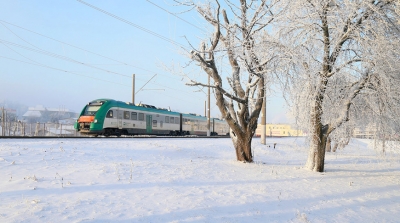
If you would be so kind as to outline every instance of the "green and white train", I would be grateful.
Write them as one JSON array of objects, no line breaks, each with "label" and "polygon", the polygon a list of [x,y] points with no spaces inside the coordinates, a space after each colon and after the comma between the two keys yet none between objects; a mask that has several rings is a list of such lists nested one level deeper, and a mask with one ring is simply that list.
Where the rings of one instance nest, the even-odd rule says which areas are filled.
[{"label": "green and white train", "polygon": [[[109,136],[134,135],[170,135],[174,136],[183,135],[207,135],[207,117],[191,114],[187,114],[169,111],[165,109],[159,109],[153,106],[145,105],[137,106],[131,103],[127,103],[110,99],[98,99],[90,102],[84,107],[75,125],[75,129],[84,135],[91,135],[96,136],[100,135]],[[211,135],[229,135],[229,126],[225,121],[214,118],[210,120],[211,124]]]}]

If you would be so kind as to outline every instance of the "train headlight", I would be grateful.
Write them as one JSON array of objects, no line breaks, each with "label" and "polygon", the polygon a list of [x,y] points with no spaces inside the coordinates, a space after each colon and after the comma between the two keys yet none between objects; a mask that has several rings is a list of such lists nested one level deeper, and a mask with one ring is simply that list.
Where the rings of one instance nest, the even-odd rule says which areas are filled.
[{"label": "train headlight", "polygon": [[94,123],[97,123],[97,119],[94,119]]}]

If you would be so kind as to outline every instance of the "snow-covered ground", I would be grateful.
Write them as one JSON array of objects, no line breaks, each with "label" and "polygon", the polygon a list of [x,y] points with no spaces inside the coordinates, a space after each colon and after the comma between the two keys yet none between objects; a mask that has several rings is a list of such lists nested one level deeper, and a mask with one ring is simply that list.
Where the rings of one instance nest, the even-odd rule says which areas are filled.
[{"label": "snow-covered ground", "polygon": [[[302,169],[308,153],[303,138],[266,138],[269,146],[261,145],[259,139],[253,139],[255,163],[250,164],[235,161],[235,153],[229,138],[219,139],[190,138],[186,139],[126,138],[94,139],[0,139],[0,222],[204,222],[400,222],[400,154],[392,151],[383,156],[374,150],[372,141],[355,139],[343,150],[326,155],[325,173],[315,173]],[[277,143],[275,150],[272,143]]]}]

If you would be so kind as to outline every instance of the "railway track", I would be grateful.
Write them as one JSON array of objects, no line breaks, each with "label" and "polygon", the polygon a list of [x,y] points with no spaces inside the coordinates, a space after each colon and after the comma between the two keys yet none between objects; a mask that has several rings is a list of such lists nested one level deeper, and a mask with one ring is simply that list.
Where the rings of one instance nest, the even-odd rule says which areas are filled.
[{"label": "railway track", "polygon": [[135,136],[122,136],[118,137],[114,136],[106,137],[100,136],[96,137],[90,136],[92,137],[86,136],[62,136],[64,137],[58,136],[0,136],[0,139],[105,139],[132,138],[158,138],[156,139],[163,138],[175,138],[173,139],[180,138],[189,139],[194,138],[192,139],[205,138],[211,138],[215,139],[222,138],[229,138],[229,136],[189,136],[191,135],[185,136],[157,136],[141,135],[137,135]]}]

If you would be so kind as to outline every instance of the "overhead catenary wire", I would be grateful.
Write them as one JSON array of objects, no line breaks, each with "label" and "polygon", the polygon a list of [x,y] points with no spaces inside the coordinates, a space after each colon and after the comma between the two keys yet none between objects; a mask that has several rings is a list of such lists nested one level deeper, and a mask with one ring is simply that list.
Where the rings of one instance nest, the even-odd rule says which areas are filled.
[{"label": "overhead catenary wire", "polygon": [[[123,62],[114,59],[97,53],[78,47],[73,45],[53,38],[34,31],[28,29],[0,19],[0,23],[8,30],[16,36],[23,41],[36,48],[41,49],[36,46],[30,43],[22,38],[14,32],[7,27],[4,23],[14,26],[27,31],[46,38],[69,46],[98,56],[117,62],[122,64],[125,65],[133,67],[146,71],[154,73],[156,73],[156,72],[146,69],[136,66]],[[160,86],[174,90],[178,90],[177,89],[168,87],[161,85],[157,84]],[[30,59],[18,53],[18,54],[27,59],[33,61],[33,60]],[[130,78],[130,76],[126,75],[124,76]],[[35,63],[39,63],[35,61],[34,61]],[[185,76],[188,78],[186,74]],[[199,88],[201,91],[203,90]],[[4,46],[8,47],[7,45]],[[9,49],[13,50],[10,48],[9,48]],[[203,93],[205,93],[204,90]],[[186,91],[181,91],[184,92]]]},{"label": "overhead catenary wire", "polygon": [[[94,64],[85,63],[78,60],[60,55],[49,51],[43,50],[20,37],[6,26],[5,26],[4,22],[8,24],[41,36],[63,44],[79,49],[84,51],[90,53],[106,58],[119,63],[123,65],[131,66],[146,71],[156,73],[153,71],[149,70],[123,62],[114,59],[100,54],[89,51],[55,39],[44,35],[10,23],[2,20],[0,20],[0,23],[8,30],[24,42],[30,45],[34,48],[27,47],[19,44],[8,42],[10,41],[4,42],[7,40],[2,40],[3,45],[16,53],[20,56],[32,62],[32,63],[26,61],[14,59],[8,57],[0,56],[1,57],[7,59],[42,67],[59,71],[64,73],[68,73],[77,75],[102,81],[120,85],[129,87],[128,85],[122,84],[93,77],[81,74],[79,72],[75,72],[46,65],[38,62],[29,58],[18,52],[13,49],[15,47],[23,48],[23,49],[32,51],[37,53],[41,53],[45,55],[75,63],[86,66],[88,66],[95,69],[99,69],[105,72],[112,74],[116,74],[130,78],[130,75],[126,75],[109,70],[100,68],[92,65]],[[178,89],[165,86],[154,83],[156,85],[162,86],[171,90],[183,92],[188,93],[187,91],[178,90]],[[178,43],[181,47],[185,47],[185,46]],[[177,42],[174,41],[176,46]],[[37,50],[33,49],[37,48]],[[10,47],[13,46],[13,48]]]},{"label": "overhead catenary wire", "polygon": [[60,71],[64,73],[69,73],[74,74],[80,76],[88,77],[89,78],[94,79],[105,82],[116,84],[128,87],[132,87],[129,85],[127,85],[119,83],[106,80],[94,77],[81,74],[80,74],[76,72],[65,70],[58,68],[52,67],[44,64],[36,63],[38,62],[33,63],[16,59],[11,58],[3,56],[0,55],[0,58],[2,58],[19,62],[33,65],[55,70]]},{"label": "overhead catenary wire", "polygon": [[[0,39],[0,43],[16,46],[21,48],[24,49],[39,53],[52,57],[59,59],[65,60],[71,62],[90,67],[90,68],[94,68],[109,73],[131,78],[131,76],[104,69],[97,67],[93,66],[89,64],[72,59],[67,57],[50,52],[44,50],[31,48],[26,46],[21,45],[19,44],[4,40]],[[179,90],[174,88],[168,87],[160,84],[154,83],[156,85],[167,88],[173,90],[182,92],[187,93],[186,91]],[[43,65],[42,63],[42,66],[46,66],[48,65]],[[65,70],[59,69],[60,70],[64,71]],[[34,62],[39,63],[35,61],[34,61]],[[32,61],[33,60],[29,59],[30,60]]]},{"label": "overhead catenary wire", "polygon": [[[1,23],[6,27],[4,24],[5,23],[24,30],[35,34],[43,37],[66,45],[95,55],[101,57],[117,62],[123,65],[129,66],[145,71],[153,73],[155,73],[155,71],[147,70],[149,69],[144,68],[134,65],[121,61],[115,59],[92,51],[87,50],[77,46],[61,41],[56,39],[28,29],[12,23],[8,22],[9,21],[0,20]],[[7,27],[7,29],[15,35],[17,36],[16,34],[9,29]],[[29,43],[27,43],[33,46],[35,46]],[[26,42],[25,40],[22,41]]]},{"label": "overhead catenary wire", "polygon": [[[68,61],[77,63],[83,65],[102,70],[106,72],[121,75],[130,78],[130,77],[131,76],[118,73],[100,68],[94,66],[90,64],[77,61],[60,55],[55,54],[51,55],[49,55],[53,53],[46,51],[42,50],[36,46],[28,42],[22,38],[12,31],[6,26],[2,23],[6,23],[8,24],[19,28],[35,34],[52,40],[81,50],[96,55],[115,61],[124,65],[126,65],[134,67],[151,72],[155,72],[153,71],[147,70],[142,68],[119,61],[102,55],[94,52],[90,51],[84,49],[70,44],[65,42],[60,41],[31,30],[25,28],[11,23],[3,20],[0,20],[0,22],[4,27],[20,39],[25,42],[32,46],[33,46],[43,53],[47,54],[46,55],[55,57],[60,59],[60,58]],[[174,88],[171,88],[167,86],[155,83],[154,84],[156,85],[173,90],[183,92],[187,93],[185,92],[187,91],[178,90]],[[15,52],[21,56],[27,59],[36,63],[38,63],[38,62],[30,59],[13,50]],[[27,47],[17,44],[16,45],[23,48],[28,49]],[[10,44],[14,44],[16,43],[6,42]],[[31,48],[28,50],[32,50],[34,51],[36,50]],[[7,47],[12,50],[12,49],[7,46],[3,43],[6,47]],[[201,88],[200,91],[204,92]]]},{"label": "overhead catenary wire", "polygon": [[[42,64],[37,63],[33,63],[16,59],[3,56],[0,55],[0,58],[4,58],[5,59],[28,64],[36,66],[44,67],[50,69],[59,71],[64,73],[68,73],[72,74],[89,78],[104,82],[106,82],[123,86],[129,88],[131,88],[131,86],[129,85],[119,83],[106,80],[90,76],[85,75],[75,72],[61,69],[57,68]],[[185,99],[179,98],[163,93],[163,95],[168,97],[176,99],[180,101],[192,102]],[[169,88],[173,90],[175,89],[171,88]],[[165,86],[160,85],[163,87]]]},{"label": "overhead catenary wire", "polygon": [[[69,46],[104,58],[120,63],[124,65],[131,66],[143,70],[150,72],[156,72],[146,69],[120,61],[114,59],[94,52],[86,50],[82,48],[73,45],[53,38],[17,25],[0,19],[0,23],[8,30],[20,39],[25,42],[34,47],[38,49],[37,51],[34,49],[7,41],[5,42],[3,39],[3,45],[4,45],[18,54],[23,57],[29,60],[39,64],[38,62],[28,58],[17,52],[4,44],[9,44],[29,50],[38,52],[46,55],[76,63],[86,66],[104,71],[108,73],[116,74],[130,78],[130,76],[122,74],[108,70],[96,67],[91,64],[82,62],[66,57],[43,50],[32,44],[28,42],[19,36],[14,32],[7,27],[4,23],[6,23],[13,26],[35,34],[52,40]],[[154,83],[156,85],[173,90],[187,93],[188,92],[165,86],[160,84]],[[46,65],[40,64],[45,67],[50,67]],[[62,69],[55,68],[55,69],[62,70]],[[80,75],[83,76],[85,75]]]},{"label": "overhead catenary wire", "polygon": [[[79,2],[90,7],[107,15],[125,23],[143,31],[148,33],[172,44],[180,47],[184,49],[188,52],[193,50],[197,52],[204,53],[209,53],[210,51],[206,51],[204,52],[197,50],[189,43],[191,47],[188,47],[182,44],[177,42],[162,35],[154,32],[134,23],[122,18],[107,11],[90,4],[82,0],[76,0]],[[230,50],[228,49],[219,49],[217,50],[215,49],[211,51],[213,52],[225,52]],[[243,47],[243,44],[239,44],[241,45],[232,46],[232,48],[239,48]],[[225,28],[228,32],[232,32],[222,24],[220,25]],[[162,9],[169,13],[171,13],[170,12],[164,9]],[[152,3],[149,1],[148,1],[148,2]]]},{"label": "overhead catenary wire", "polygon": [[127,77],[131,77],[130,76],[101,68],[94,66],[91,65],[87,63],[81,62],[71,58],[57,54],[44,50],[40,49],[36,49],[25,46],[19,44],[4,40],[0,39],[0,42],[6,44],[11,45],[24,49],[35,52],[39,53],[55,58],[60,59],[74,63],[80,64],[81,65],[86,66],[103,71],[105,72],[114,74]]},{"label": "overhead catenary wire", "polygon": [[158,74],[156,74],[148,80],[136,93],[135,91],[135,94],[139,94],[137,93],[140,92],[153,78]]},{"label": "overhead catenary wire", "polygon": [[21,40],[30,45],[36,48],[38,48],[38,47],[30,43],[18,35],[5,25],[3,21],[1,19],[0,22],[2,25],[4,27],[10,32]]},{"label": "overhead catenary wire", "polygon": [[33,63],[42,65],[44,65],[40,63],[25,56],[13,49],[9,46],[3,43],[2,43],[3,45],[12,51],[24,58],[33,62]]},{"label": "overhead catenary wire", "polygon": [[[152,73],[157,73],[157,72],[144,68],[134,65],[121,61],[112,58],[95,52],[84,49],[81,47],[75,46],[69,43],[64,42],[56,39],[26,28],[20,26],[9,22],[8,21],[0,20],[0,23],[9,31],[23,41],[36,48],[40,49],[40,48],[30,43],[18,35],[6,26],[4,23],[8,23],[7,24],[18,28],[26,31],[43,37],[62,44],[78,49],[83,51],[109,60],[114,61],[123,65],[129,66],[145,71]],[[90,64],[93,65],[105,65],[103,64]],[[163,75],[162,73],[158,73],[159,75]],[[131,77],[129,76],[125,76],[129,78]],[[174,78],[177,79],[178,81],[178,78]]]},{"label": "overhead catenary wire", "polygon": [[136,28],[141,30],[154,36],[172,44],[182,48],[187,50],[187,46],[184,45],[166,37],[162,35],[152,31],[134,23],[115,15],[109,12],[90,4],[86,2],[81,0],[76,0],[79,2],[94,9],[107,15],[118,20]]},{"label": "overhead catenary wire", "polygon": [[201,28],[186,20],[167,10],[159,5],[149,0],[145,0],[155,6],[177,18],[194,27],[202,31],[206,31],[202,28]]}]

